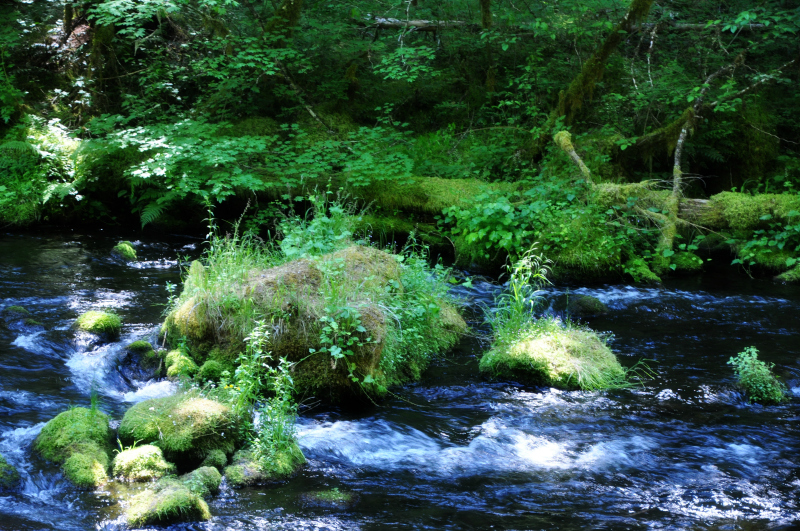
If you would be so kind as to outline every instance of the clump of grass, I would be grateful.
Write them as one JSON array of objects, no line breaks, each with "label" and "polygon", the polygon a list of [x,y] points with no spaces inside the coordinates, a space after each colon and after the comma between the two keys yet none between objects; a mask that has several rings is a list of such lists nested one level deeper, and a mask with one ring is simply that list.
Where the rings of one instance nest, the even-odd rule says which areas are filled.
[{"label": "clump of grass", "polygon": [[764,362],[758,359],[758,350],[754,347],[747,347],[735,357],[731,357],[727,364],[733,365],[740,387],[744,389],[750,401],[765,404],[777,404],[786,400],[787,392],[785,385],[779,381],[773,373],[774,364]]}]

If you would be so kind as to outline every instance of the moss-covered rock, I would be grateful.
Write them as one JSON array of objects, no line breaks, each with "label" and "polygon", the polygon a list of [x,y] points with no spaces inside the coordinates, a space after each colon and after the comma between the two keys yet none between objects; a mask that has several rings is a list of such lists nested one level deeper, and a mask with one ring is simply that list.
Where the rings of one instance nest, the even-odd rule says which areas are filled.
[{"label": "moss-covered rock", "polygon": [[31,315],[30,311],[23,307],[18,305],[13,305],[5,308],[2,311],[3,316],[7,318],[12,318],[22,319],[27,317]]},{"label": "moss-covered rock", "polygon": [[228,458],[226,454],[221,450],[216,449],[210,451],[201,464],[201,467],[213,467],[219,470],[219,471],[223,471],[228,462]]},{"label": "moss-covered rock", "polygon": [[[180,300],[165,321],[164,328],[170,337],[186,337],[195,363],[205,363],[199,379],[205,380],[220,373],[219,369],[232,371],[236,354],[244,350],[244,332],[252,323],[254,315],[264,316],[279,324],[271,338],[270,348],[274,359],[284,358],[294,363],[293,380],[296,394],[335,401],[381,397],[389,385],[417,377],[432,355],[453,345],[466,326],[456,310],[442,297],[427,297],[420,311],[429,314],[423,340],[425,353],[416,359],[401,354],[395,357],[406,362],[387,367],[384,362],[387,345],[397,346],[395,338],[402,335],[394,317],[387,315],[381,302],[404,296],[403,265],[391,254],[366,246],[353,245],[319,257],[297,259],[276,267],[248,271],[241,282],[221,293],[215,293],[214,277],[221,274],[209,265],[207,269],[198,263],[192,265]],[[322,323],[331,318],[346,321],[350,353],[344,361],[332,363],[327,343],[322,340]],[[194,374],[195,368],[186,361],[187,374]],[[219,307],[220,297],[229,302]],[[168,355],[167,366],[172,366],[172,358]],[[220,361],[225,369],[210,361]],[[334,315],[327,315],[335,305]]]},{"label": "moss-covered rock", "polygon": [[110,429],[108,416],[99,411],[82,408],[75,408],[61,413],[46,424],[35,441],[34,448],[46,459],[61,464],[66,477],[80,488],[92,488],[103,484],[107,479],[107,471],[109,466],[112,434]]},{"label": "moss-covered rock", "polygon": [[560,296],[553,301],[553,308],[555,311],[568,313],[571,317],[588,317],[607,314],[609,310],[607,306],[600,300],[592,296],[577,294],[565,294]]},{"label": "moss-covered rock", "polygon": [[358,496],[353,493],[341,491],[337,487],[333,489],[303,493],[300,498],[304,505],[315,507],[330,509],[339,509],[343,510],[352,508],[358,501]]},{"label": "moss-covered rock", "polygon": [[180,477],[181,482],[193,493],[199,496],[204,497],[218,493],[222,478],[220,471],[216,467],[203,466],[195,470]]},{"label": "moss-covered rock", "polygon": [[202,382],[209,381],[218,382],[225,370],[228,370],[226,366],[217,360],[209,359],[199,369],[197,373],[197,379]]},{"label": "moss-covered rock", "polygon": [[187,377],[191,378],[198,372],[199,368],[192,358],[188,356],[181,350],[174,350],[167,353],[165,358],[165,362],[167,370],[167,376],[171,378]]},{"label": "moss-covered rock", "polygon": [[800,283],[800,265],[799,265],[774,277],[775,282],[793,284]]},{"label": "moss-covered rock", "polygon": [[300,466],[305,463],[305,458],[297,445],[293,443],[290,447],[277,452],[269,462],[261,462],[256,459],[252,451],[248,449],[240,450],[234,454],[231,465],[224,469],[224,475],[230,485],[235,488],[241,488],[264,484],[285,479],[295,473]]},{"label": "moss-covered rock", "polygon": [[592,331],[574,328],[563,328],[552,323],[546,326],[532,325],[523,333],[518,341],[509,345],[496,345],[480,359],[480,371],[490,376],[506,378],[537,385],[545,385],[559,388],[591,390],[618,386],[624,382],[625,371],[609,348]]},{"label": "moss-covered rock", "polygon": [[208,506],[201,496],[192,492],[182,481],[174,478],[163,478],[157,482],[155,486],[142,492],[131,499],[125,514],[125,520],[130,527],[143,527],[153,525],[165,525],[180,522],[201,521],[208,520],[211,516]]},{"label": "moss-covered rock", "polygon": [[704,261],[700,257],[690,252],[678,252],[670,258],[672,265],[674,265],[676,271],[694,272],[702,270]]},{"label": "moss-covered rock", "polygon": [[237,428],[234,415],[227,405],[189,393],[144,401],[135,405],[126,412],[119,427],[119,436],[124,444],[132,444],[136,441],[157,446],[162,449],[165,458],[185,470],[198,465],[214,450],[220,450],[226,454],[233,453],[238,441]]},{"label": "moss-covered rock", "polygon": [[164,361],[159,353],[157,353],[149,342],[145,341],[135,341],[127,346],[120,356],[117,368],[125,380],[130,383],[134,381],[145,381],[161,375],[164,369]]},{"label": "moss-covered rock", "polygon": [[128,241],[120,241],[112,250],[112,254],[116,257],[120,258],[125,261],[131,262],[137,260],[137,254],[135,249],[132,243]]},{"label": "moss-covered rock", "polygon": [[114,313],[97,311],[87,311],[78,317],[75,323],[76,328],[83,331],[99,335],[111,337],[119,336],[122,324],[120,317]]},{"label": "moss-covered rock", "polygon": [[0,455],[0,492],[14,489],[20,485],[20,476],[16,468],[8,463],[4,457],[5,456]]},{"label": "moss-covered rock", "polygon": [[661,278],[653,272],[645,261],[641,258],[631,258],[624,264],[623,271],[630,276],[634,282],[651,283],[661,283]]},{"label": "moss-covered rock", "polygon": [[119,477],[129,481],[148,481],[175,474],[175,466],[165,460],[161,448],[151,445],[143,445],[123,451],[116,455],[113,462],[113,473],[115,477]]}]

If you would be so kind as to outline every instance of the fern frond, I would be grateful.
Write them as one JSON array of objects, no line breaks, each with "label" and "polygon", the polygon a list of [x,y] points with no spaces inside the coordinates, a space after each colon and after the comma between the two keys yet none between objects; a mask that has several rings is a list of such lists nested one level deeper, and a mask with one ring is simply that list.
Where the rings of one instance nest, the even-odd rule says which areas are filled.
[{"label": "fern frond", "polygon": [[142,211],[141,216],[142,227],[152,222],[161,216],[166,208],[166,204],[160,204],[156,202],[151,202],[144,207]]},{"label": "fern frond", "polygon": [[4,152],[4,154],[20,157],[26,155],[38,155],[39,151],[34,145],[24,141],[15,141],[8,141],[0,144],[0,152]]}]

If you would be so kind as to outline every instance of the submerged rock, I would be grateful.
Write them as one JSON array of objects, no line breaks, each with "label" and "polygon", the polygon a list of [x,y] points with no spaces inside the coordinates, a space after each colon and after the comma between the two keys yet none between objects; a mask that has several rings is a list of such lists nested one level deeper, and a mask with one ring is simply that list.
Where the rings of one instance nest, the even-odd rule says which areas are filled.
[{"label": "submerged rock", "polygon": [[572,317],[588,317],[607,314],[609,310],[607,306],[597,298],[591,296],[578,294],[564,294],[555,299],[553,303],[553,308],[555,311],[568,313]]},{"label": "submerged rock", "polygon": [[543,385],[566,389],[576,389],[591,390],[618,386],[624,384],[626,373],[611,350],[591,331],[574,328],[563,328],[554,325],[542,330],[532,330],[525,334],[516,342],[510,345],[496,346],[484,354],[480,362],[480,371],[491,376],[506,378],[536,385]]},{"label": "submerged rock", "polygon": [[183,482],[175,478],[163,478],[152,487],[136,495],[130,500],[125,515],[125,520],[130,527],[142,527],[156,524],[163,525],[180,522],[208,520],[211,516],[208,506],[201,496],[195,493]]},{"label": "submerged rock", "polygon": [[238,440],[234,414],[227,405],[189,393],[185,393],[162,398],[151,399],[136,404],[125,413],[119,428],[119,437],[124,444],[143,443],[152,444],[161,448],[166,459],[177,464],[180,469],[190,469],[198,465],[214,450],[219,450],[226,454],[231,454],[235,450]]},{"label": "submerged rock", "polygon": [[103,336],[112,337],[119,336],[121,329],[122,322],[119,316],[113,313],[96,311],[87,311],[78,317],[75,323],[76,328],[83,331]]},{"label": "submerged rock", "polygon": [[352,508],[358,502],[358,496],[352,493],[340,491],[337,487],[330,490],[316,491],[305,493],[300,496],[302,502],[307,506],[329,509],[338,509],[343,510]]},{"label": "submerged rock", "polygon": [[0,455],[0,492],[16,489],[20,484],[20,476],[16,468],[8,463],[4,457],[5,456]]},{"label": "submerged rock", "polygon": [[135,341],[126,347],[120,358],[117,368],[122,377],[130,384],[134,381],[146,381],[161,375],[164,367],[164,362],[161,357],[154,349],[150,343],[145,341]]},{"label": "submerged rock", "polygon": [[46,459],[61,464],[65,476],[77,486],[81,488],[94,488],[104,483],[108,480],[107,471],[109,466],[112,434],[110,429],[108,416],[97,410],[82,408],[75,408],[61,413],[46,424],[34,443],[34,448]]},{"label": "submerged rock", "polygon": [[224,475],[230,485],[235,488],[239,488],[265,484],[285,479],[295,473],[300,466],[305,463],[305,458],[297,445],[293,442],[290,447],[277,451],[268,462],[258,461],[251,449],[240,450],[234,454],[231,465],[225,468]]},{"label": "submerged rock", "polygon": [[137,261],[137,254],[133,244],[128,241],[121,241],[111,250],[112,256],[116,257],[128,262]]},{"label": "submerged rock", "polygon": [[113,472],[115,477],[120,477],[129,481],[150,481],[175,473],[175,466],[165,460],[161,449],[152,445],[143,445],[123,451],[116,455],[113,462]]}]

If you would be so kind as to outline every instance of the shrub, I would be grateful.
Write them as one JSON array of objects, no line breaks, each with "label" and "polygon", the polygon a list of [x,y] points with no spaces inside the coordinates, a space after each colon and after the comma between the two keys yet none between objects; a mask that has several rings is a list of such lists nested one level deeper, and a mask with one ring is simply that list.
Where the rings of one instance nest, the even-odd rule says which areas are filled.
[{"label": "shrub", "polygon": [[786,388],[776,377],[772,371],[775,365],[758,360],[758,350],[754,347],[747,347],[735,357],[730,358],[728,364],[732,365],[737,376],[739,385],[746,393],[751,401],[766,404],[776,404],[786,400]]}]

